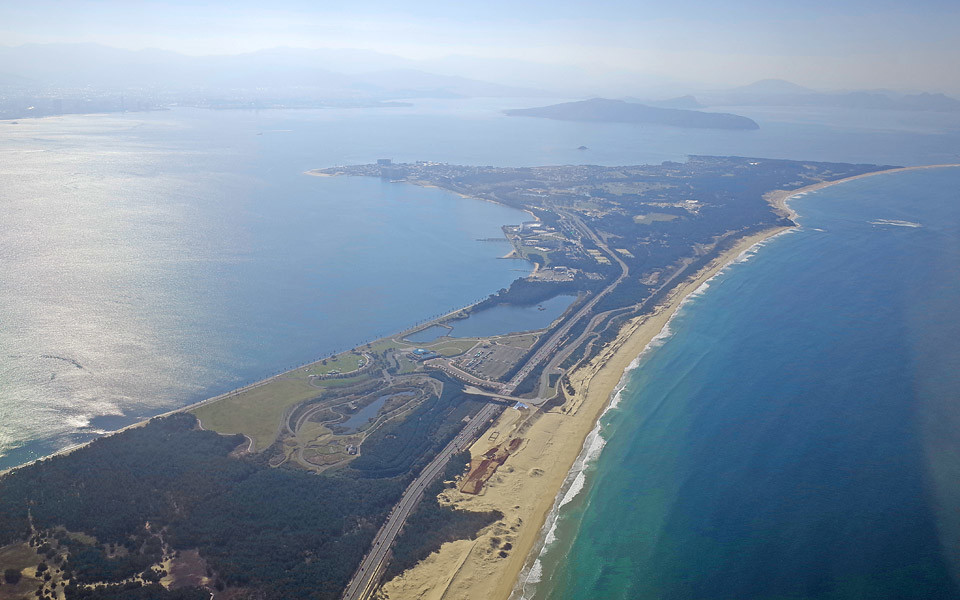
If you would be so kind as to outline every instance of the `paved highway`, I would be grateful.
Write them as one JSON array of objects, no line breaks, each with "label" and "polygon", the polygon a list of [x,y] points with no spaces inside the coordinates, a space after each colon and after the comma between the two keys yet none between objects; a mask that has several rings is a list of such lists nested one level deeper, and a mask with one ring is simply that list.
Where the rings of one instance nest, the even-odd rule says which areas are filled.
[{"label": "paved highway", "polygon": [[[529,373],[548,357],[555,355],[557,348],[575,324],[582,318],[591,312],[598,302],[628,276],[629,268],[619,257],[615,252],[611,251],[603,241],[577,217],[564,213],[560,213],[577,225],[600,248],[621,267],[621,272],[617,279],[595,296],[581,308],[559,328],[552,335],[503,388],[504,393],[511,393]],[[578,342],[583,339],[584,335],[578,337]],[[540,390],[540,395],[543,396],[544,390]]]},{"label": "paved highway", "polygon": [[[365,557],[347,587],[343,596],[343,600],[367,600],[377,587],[382,571],[387,563],[390,548],[404,523],[423,495],[424,488],[443,471],[452,455],[466,447],[497,412],[499,405],[487,404],[468,423],[463,429],[427,466],[405,491],[403,495],[374,539],[372,548]],[[613,252],[578,218],[565,214],[570,219],[621,267],[622,271],[618,278],[579,309],[577,313],[553,333],[548,340],[524,365],[507,384],[502,385],[501,392],[508,395],[529,373],[548,357],[553,355],[574,324],[592,311],[597,302],[618,285],[628,274],[628,266]],[[452,375],[475,385],[497,387],[497,385],[466,373],[442,359],[427,361],[431,366],[436,366]],[[578,341],[584,338],[580,335]]]},{"label": "paved highway", "polygon": [[344,600],[366,600],[376,589],[382,570],[386,566],[390,548],[404,523],[422,497],[424,490],[445,468],[451,456],[467,447],[486,426],[489,420],[494,417],[501,407],[495,404],[486,404],[467,424],[461,431],[423,470],[419,476],[410,484],[373,541],[372,548],[364,558],[347,587],[343,596]]}]

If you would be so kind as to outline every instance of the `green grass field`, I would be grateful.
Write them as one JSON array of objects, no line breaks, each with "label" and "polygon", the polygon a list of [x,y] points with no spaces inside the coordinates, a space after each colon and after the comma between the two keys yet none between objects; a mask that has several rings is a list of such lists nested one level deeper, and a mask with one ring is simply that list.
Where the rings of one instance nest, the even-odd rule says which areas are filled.
[{"label": "green grass field", "polygon": [[468,351],[476,345],[477,340],[472,338],[466,338],[462,339],[454,338],[448,338],[434,345],[425,347],[445,357],[449,357],[458,355]]},{"label": "green grass field", "polygon": [[535,249],[531,250],[524,246],[523,251],[524,257],[532,261],[537,260],[533,257],[539,257],[539,261],[545,268],[551,264],[548,253]]},{"label": "green grass field", "polygon": [[262,450],[274,442],[285,411],[291,406],[316,397],[322,393],[322,388],[331,389],[355,385],[371,379],[364,374],[349,378],[321,380],[315,382],[318,387],[312,386],[307,378],[281,378],[235,395],[228,396],[190,411],[199,418],[203,427],[224,434],[242,433],[254,440],[256,452]]},{"label": "green grass field", "polygon": [[399,348],[401,345],[394,340],[388,338],[372,343],[369,348],[372,352],[381,353],[387,350]]},{"label": "green grass field", "polygon": [[671,221],[679,218],[677,215],[664,213],[647,213],[649,214],[636,215],[632,218],[636,224],[646,225],[658,222],[662,222]]},{"label": "green grass field", "polygon": [[345,374],[356,370],[360,368],[363,357],[349,352],[325,360],[326,364],[319,362],[312,365],[306,368],[306,373],[317,375],[326,375],[336,371]]},{"label": "green grass field", "polygon": [[404,356],[399,358],[399,374],[406,374],[414,372],[420,364]]},{"label": "green grass field", "polygon": [[199,418],[203,427],[224,434],[242,433],[254,440],[256,451],[262,450],[272,444],[276,437],[282,417],[286,409],[295,404],[315,397],[321,394],[321,390],[313,387],[304,379],[278,379],[257,387],[196,408],[191,412]]}]

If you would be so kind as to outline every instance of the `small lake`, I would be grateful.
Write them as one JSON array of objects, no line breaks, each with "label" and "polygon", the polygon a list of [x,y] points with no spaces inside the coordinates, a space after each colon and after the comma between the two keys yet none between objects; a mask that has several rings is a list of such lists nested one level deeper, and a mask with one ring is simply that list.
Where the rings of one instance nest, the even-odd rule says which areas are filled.
[{"label": "small lake", "polygon": [[577,297],[569,295],[560,295],[538,304],[526,306],[521,306],[502,304],[476,312],[465,319],[452,321],[447,323],[452,329],[446,326],[434,325],[405,337],[406,340],[417,343],[430,343],[444,336],[460,338],[485,337],[542,329],[547,327],[565,311]]},{"label": "small lake", "polygon": [[406,340],[417,343],[426,343],[431,342],[443,336],[450,334],[452,330],[446,327],[438,325],[432,325],[432,326],[414,333],[405,337]]},{"label": "small lake", "polygon": [[370,421],[376,418],[380,410],[386,402],[393,398],[403,396],[411,397],[414,395],[409,392],[397,392],[399,393],[387,394],[379,397],[375,400],[352,415],[348,420],[338,426],[344,428],[343,434],[349,434],[354,432],[364,426]]},{"label": "small lake", "polygon": [[520,306],[501,304],[475,313],[465,319],[452,322],[453,330],[449,335],[460,338],[482,337],[542,329],[547,327],[570,306],[576,297],[569,295],[560,295],[536,305]]},{"label": "small lake", "polygon": [[440,325],[434,325],[405,337],[406,340],[417,343],[430,343],[444,336],[461,338],[484,337],[543,329],[547,327],[565,311],[577,297],[569,295],[560,295],[538,304],[521,306],[502,304],[476,312],[465,319],[448,322],[449,327]]},{"label": "small lake", "polygon": [[378,398],[352,415],[345,423],[338,424],[345,429],[342,433],[348,434],[353,433],[358,429],[363,426],[376,417],[380,409],[388,399],[394,395],[385,395]]}]

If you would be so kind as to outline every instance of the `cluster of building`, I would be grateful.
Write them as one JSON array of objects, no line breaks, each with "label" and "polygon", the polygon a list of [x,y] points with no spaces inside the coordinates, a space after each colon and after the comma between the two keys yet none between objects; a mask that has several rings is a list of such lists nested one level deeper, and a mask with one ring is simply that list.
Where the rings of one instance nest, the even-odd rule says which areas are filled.
[{"label": "cluster of building", "polygon": [[439,357],[440,355],[433,351],[421,348],[418,348],[409,353],[410,358],[416,361],[423,361]]}]

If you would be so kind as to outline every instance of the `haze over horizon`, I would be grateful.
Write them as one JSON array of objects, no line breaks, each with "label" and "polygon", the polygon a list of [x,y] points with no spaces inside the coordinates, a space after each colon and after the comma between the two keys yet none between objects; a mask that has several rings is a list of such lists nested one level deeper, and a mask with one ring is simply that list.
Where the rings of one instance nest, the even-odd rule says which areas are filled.
[{"label": "haze over horizon", "polygon": [[128,4],[110,0],[62,3],[43,0],[26,5],[7,5],[0,9],[0,37],[4,45],[92,43],[132,50],[155,49],[194,56],[237,55],[279,48],[319,49],[340,57],[353,69],[406,68],[572,94],[667,94],[730,87],[770,78],[783,79],[821,91],[884,88],[902,91],[960,93],[960,79],[953,68],[960,60],[960,48],[954,42],[960,6],[943,0],[926,0],[906,5],[889,1],[808,2],[802,5],[746,0],[734,3],[631,3],[615,0],[598,3],[532,1],[518,4],[498,1],[481,5],[452,5],[415,2],[399,4],[377,1],[359,7],[314,5],[306,2],[279,2],[266,9],[254,2],[216,2],[201,6],[175,1]]}]

